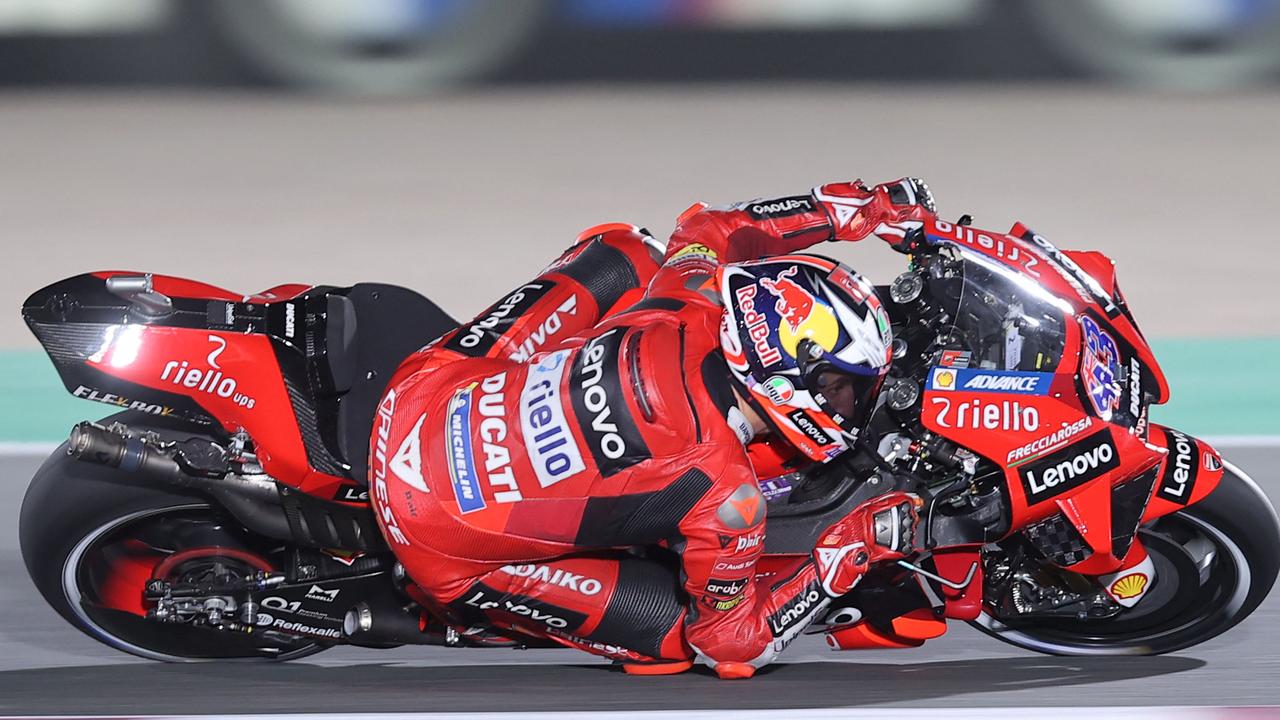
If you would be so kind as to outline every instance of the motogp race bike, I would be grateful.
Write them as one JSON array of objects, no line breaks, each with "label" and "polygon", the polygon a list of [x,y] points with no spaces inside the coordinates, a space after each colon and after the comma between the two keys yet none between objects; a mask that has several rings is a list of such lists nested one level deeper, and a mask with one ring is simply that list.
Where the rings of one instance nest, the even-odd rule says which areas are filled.
[{"label": "motogp race bike", "polygon": [[[749,448],[770,506],[761,575],[785,573],[816,547],[822,531],[865,500],[896,488],[922,495],[922,551],[895,564],[874,568],[853,592],[835,601],[813,627],[836,649],[913,647],[946,631],[948,621],[966,621],[1004,642],[1054,654],[1155,654],[1186,648],[1222,633],[1251,614],[1277,577],[1280,522],[1260,488],[1206,443],[1148,420],[1148,408],[1169,398],[1169,386],[1120,293],[1111,261],[1100,253],[1063,251],[1019,224],[1006,234],[973,229],[966,217],[954,223],[931,221],[901,244],[910,265],[891,285],[879,288],[893,325],[894,361],[870,429],[852,452],[822,466],[803,465],[779,446],[757,442]],[[343,643],[374,647],[422,643],[466,646],[481,641],[432,617],[427,600],[388,551],[371,512],[366,478],[371,430],[386,382],[402,358],[457,325],[432,302],[404,288],[374,284],[345,287],[285,285],[249,297],[184,279],[127,272],[98,272],[65,279],[31,295],[22,312],[72,395],[113,406],[119,411],[100,421],[79,423],[33,478],[21,509],[20,546],[30,575],[49,604],[76,628],[114,648],[156,660],[294,659]],[[490,631],[485,644],[552,646],[546,637]]]}]

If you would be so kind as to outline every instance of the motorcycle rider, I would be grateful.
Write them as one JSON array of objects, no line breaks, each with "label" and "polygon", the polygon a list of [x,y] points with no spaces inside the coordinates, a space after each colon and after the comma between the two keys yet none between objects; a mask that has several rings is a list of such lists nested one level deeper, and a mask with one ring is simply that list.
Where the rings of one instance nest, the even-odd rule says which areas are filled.
[{"label": "motorcycle rider", "polygon": [[[872,234],[896,243],[934,211],[927,186],[909,178],[869,188],[859,182],[825,184],[806,194],[711,209],[699,203],[683,213],[663,255],[647,232],[626,224],[595,227],[539,275],[469,322],[407,358],[392,379],[377,413],[371,446],[371,496],[383,532],[408,574],[426,595],[419,599],[457,629],[492,628],[534,635],[622,661],[629,673],[685,671],[696,654],[724,678],[748,677],[775,657],[833,599],[850,591],[870,565],[911,552],[918,499],[905,493],[889,493],[862,504],[822,534],[813,553],[776,577],[755,577],[766,528],[765,502],[744,445],[766,432],[780,436],[811,461],[824,462],[846,451],[868,420],[890,360],[891,333],[884,309],[868,281],[835,261],[793,253],[823,241],[858,241]],[[628,551],[633,547],[665,547],[679,556],[679,576],[666,563]]]}]

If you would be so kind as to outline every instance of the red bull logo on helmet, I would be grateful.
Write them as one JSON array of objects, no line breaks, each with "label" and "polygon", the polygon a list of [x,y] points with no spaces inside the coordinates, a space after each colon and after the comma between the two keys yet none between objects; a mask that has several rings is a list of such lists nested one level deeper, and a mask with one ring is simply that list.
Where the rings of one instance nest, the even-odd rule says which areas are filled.
[{"label": "red bull logo on helmet", "polygon": [[797,356],[797,345],[800,339],[808,338],[827,350],[834,349],[839,337],[839,324],[832,310],[793,280],[799,269],[793,267],[781,272],[773,278],[762,278],[759,282],[762,287],[777,298],[775,309],[783,321],[779,328],[779,341],[785,351],[793,357]]},{"label": "red bull logo on helmet", "polygon": [[799,270],[796,266],[780,272],[775,278],[762,278],[759,282],[762,287],[778,298],[774,308],[790,327],[793,333],[798,331],[800,327],[809,317],[812,312],[816,302],[815,298],[792,279]]},{"label": "red bull logo on helmet", "polygon": [[742,314],[742,321],[746,327],[747,333],[762,364],[767,367],[777,363],[781,360],[781,353],[769,343],[770,330],[767,316],[755,309],[755,299],[758,293],[757,286],[753,284],[749,284],[737,289],[735,295]]}]

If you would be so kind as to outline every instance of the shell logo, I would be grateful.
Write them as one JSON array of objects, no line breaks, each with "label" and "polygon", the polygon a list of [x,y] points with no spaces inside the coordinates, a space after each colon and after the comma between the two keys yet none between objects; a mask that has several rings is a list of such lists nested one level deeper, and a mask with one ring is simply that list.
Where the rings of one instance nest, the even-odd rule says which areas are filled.
[{"label": "shell logo", "polygon": [[933,382],[935,388],[941,390],[950,390],[955,388],[956,380],[956,373],[952,370],[939,370],[934,373]]},{"label": "shell logo", "polygon": [[1118,599],[1125,600],[1134,598],[1142,594],[1148,583],[1148,577],[1142,573],[1131,573],[1118,579],[1112,583],[1109,592]]}]

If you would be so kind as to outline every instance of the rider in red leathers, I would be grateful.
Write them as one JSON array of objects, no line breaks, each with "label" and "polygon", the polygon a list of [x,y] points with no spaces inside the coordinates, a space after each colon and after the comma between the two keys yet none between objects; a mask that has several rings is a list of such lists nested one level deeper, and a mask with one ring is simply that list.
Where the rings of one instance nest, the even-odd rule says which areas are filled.
[{"label": "rider in red leathers", "polygon": [[[910,553],[917,500],[906,493],[890,493],[863,504],[823,534],[812,556],[781,580],[755,577],[766,529],[765,502],[744,446],[759,434],[774,433],[819,463],[844,452],[866,423],[890,360],[888,320],[870,284],[834,260],[791,254],[825,240],[856,241],[873,234],[895,243],[933,211],[932,198],[920,181],[906,179],[869,189],[858,182],[824,185],[811,193],[714,209],[696,205],[684,214],[664,251],[645,231],[626,225],[596,227],[545,270],[476,318],[406,359],[392,380],[375,419],[370,467],[373,504],[390,545],[435,612],[464,632],[471,628],[513,629],[621,660],[631,672],[675,672],[700,655],[722,677],[746,677],[771,660],[834,598],[848,592],[871,564]],[[636,547],[666,547],[679,555],[678,577],[667,564],[629,551]]]}]

